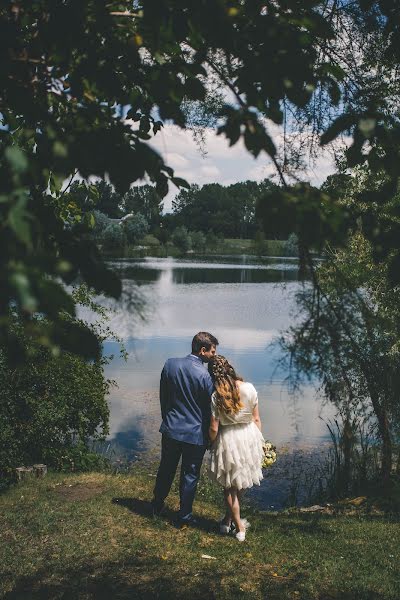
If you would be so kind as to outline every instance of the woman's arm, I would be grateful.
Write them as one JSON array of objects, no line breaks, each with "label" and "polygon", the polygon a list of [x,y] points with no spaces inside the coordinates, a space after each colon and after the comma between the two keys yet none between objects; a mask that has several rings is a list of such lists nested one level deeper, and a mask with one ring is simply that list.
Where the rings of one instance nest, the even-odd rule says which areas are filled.
[{"label": "woman's arm", "polygon": [[210,441],[212,444],[215,440],[217,436],[219,427],[219,419],[217,419],[213,416],[211,416],[211,418],[209,430],[209,435]]},{"label": "woman's arm", "polygon": [[252,414],[254,423],[256,424],[260,431],[261,431],[261,420],[259,415],[258,404],[254,407]]}]

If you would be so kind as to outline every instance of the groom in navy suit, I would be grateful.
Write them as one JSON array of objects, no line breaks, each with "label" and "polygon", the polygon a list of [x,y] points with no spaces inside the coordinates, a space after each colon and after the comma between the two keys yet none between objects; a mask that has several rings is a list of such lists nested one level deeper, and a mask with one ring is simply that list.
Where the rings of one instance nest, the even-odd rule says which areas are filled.
[{"label": "groom in navy suit", "polygon": [[179,460],[182,456],[180,479],[180,508],[177,519],[177,525],[193,523],[192,506],[199,478],[201,465],[208,443],[208,432],[211,412],[210,403],[214,388],[212,380],[205,363],[209,362],[215,354],[218,340],[208,332],[200,332],[192,339],[192,353],[183,358],[171,358],[166,361],[161,374],[160,387],[160,399],[162,419],[160,430],[162,438],[161,460],[157,476],[152,504],[154,515],[161,514],[165,499],[168,495],[175,475]]}]

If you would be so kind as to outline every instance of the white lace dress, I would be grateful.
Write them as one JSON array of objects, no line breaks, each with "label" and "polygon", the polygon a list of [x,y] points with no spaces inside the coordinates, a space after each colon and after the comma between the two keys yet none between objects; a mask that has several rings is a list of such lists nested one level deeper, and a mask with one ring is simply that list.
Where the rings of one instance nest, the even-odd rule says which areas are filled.
[{"label": "white lace dress", "polygon": [[235,487],[239,490],[249,488],[255,484],[259,485],[263,477],[261,465],[263,457],[263,445],[264,439],[262,434],[254,422],[252,416],[253,410],[258,402],[257,392],[252,384],[244,381],[239,388],[241,401],[244,407],[237,413],[230,415],[218,409],[215,392],[211,400],[211,411],[213,416],[219,420],[219,429],[217,437],[211,448],[211,458],[210,467],[211,477],[225,488]]}]

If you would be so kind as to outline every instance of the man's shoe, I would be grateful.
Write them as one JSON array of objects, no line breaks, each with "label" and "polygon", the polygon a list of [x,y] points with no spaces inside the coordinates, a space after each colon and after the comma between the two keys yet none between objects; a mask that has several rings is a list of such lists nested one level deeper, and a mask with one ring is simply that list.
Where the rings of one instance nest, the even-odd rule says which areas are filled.
[{"label": "man's shoe", "polygon": [[176,518],[173,522],[173,526],[178,529],[180,529],[184,527],[185,526],[190,526],[195,527],[198,525],[198,521],[193,517],[192,517],[188,519],[184,519]]},{"label": "man's shoe", "polygon": [[219,525],[219,529],[221,534],[229,534],[231,531],[231,525],[227,525],[224,523],[220,523]]},{"label": "man's shoe", "polygon": [[162,515],[165,509],[165,506],[164,501],[162,504],[152,501],[151,505],[152,507],[152,513],[153,517],[157,517]]}]

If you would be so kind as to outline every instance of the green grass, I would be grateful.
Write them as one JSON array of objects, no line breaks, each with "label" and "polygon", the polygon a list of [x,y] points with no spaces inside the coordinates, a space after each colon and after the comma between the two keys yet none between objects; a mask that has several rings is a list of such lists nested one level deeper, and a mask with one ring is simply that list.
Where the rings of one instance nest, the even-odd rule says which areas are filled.
[{"label": "green grass", "polygon": [[[253,239],[244,239],[226,238],[211,246],[206,246],[204,252],[200,253],[193,247],[194,254],[219,255],[242,255],[244,254],[256,256],[285,256],[285,241],[279,240],[265,240],[261,244],[257,244]],[[140,258],[144,256],[165,257],[182,257],[182,253],[170,242],[166,245],[160,244],[154,236],[148,235],[139,245],[147,247],[142,249],[132,246],[128,246],[123,249],[116,249],[112,251],[102,251],[105,257],[113,257]],[[183,256],[190,256],[189,254]]]},{"label": "green grass", "polygon": [[[168,499],[170,513],[164,518],[150,518],[148,503],[154,483],[154,469],[142,466],[129,475],[89,474],[49,474],[44,480],[32,480],[18,485],[0,495],[0,589],[6,598],[125,599],[145,598],[186,599],[231,599],[240,598],[272,600],[295,599],[398,600],[400,584],[398,568],[400,537],[398,520],[394,517],[356,515],[342,516],[295,514],[270,515],[247,511],[252,524],[245,543],[241,544],[234,539],[216,533],[216,521],[221,512],[219,491],[205,480],[200,484],[194,512],[200,517],[200,528],[175,530],[169,521],[178,505],[176,490]],[[202,558],[203,554],[214,556],[216,560]]]},{"label": "green grass", "polygon": [[252,239],[226,238],[221,240],[212,247],[207,246],[205,250],[205,254],[213,254],[240,255],[245,254],[257,256],[284,256],[285,254],[284,247],[286,242],[282,240],[266,240],[258,244]]}]

